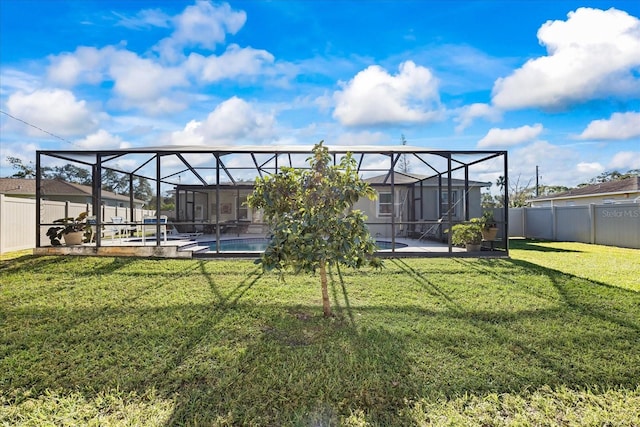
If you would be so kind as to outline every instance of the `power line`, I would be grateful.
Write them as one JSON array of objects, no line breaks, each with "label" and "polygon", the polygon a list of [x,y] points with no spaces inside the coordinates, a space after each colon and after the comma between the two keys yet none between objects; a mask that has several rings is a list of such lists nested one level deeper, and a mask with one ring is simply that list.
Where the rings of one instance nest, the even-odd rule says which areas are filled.
[{"label": "power line", "polygon": [[29,126],[49,135],[62,141],[72,145],[77,146],[76,144],[64,138],[54,134],[33,124],[12,115],[0,109],[0,113],[4,114],[9,117],[13,119]]}]

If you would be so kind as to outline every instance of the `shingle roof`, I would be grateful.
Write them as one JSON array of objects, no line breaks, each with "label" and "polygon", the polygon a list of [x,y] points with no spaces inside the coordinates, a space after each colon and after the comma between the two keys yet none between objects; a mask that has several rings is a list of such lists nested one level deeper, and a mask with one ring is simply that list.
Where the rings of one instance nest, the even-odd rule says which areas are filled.
[{"label": "shingle roof", "polygon": [[[90,186],[68,182],[60,180],[42,180],[42,190],[43,196],[60,196],[71,195],[92,197],[92,190]],[[35,196],[36,190],[35,179],[21,178],[0,178],[0,194],[26,196]],[[116,200],[128,201],[129,197],[124,195],[120,195],[104,190],[101,197]]]},{"label": "shingle roof", "polygon": [[548,200],[562,198],[583,197],[595,195],[618,194],[628,192],[640,192],[640,177],[632,177],[627,179],[605,182],[586,186],[573,189],[563,192],[531,199],[537,201]]}]

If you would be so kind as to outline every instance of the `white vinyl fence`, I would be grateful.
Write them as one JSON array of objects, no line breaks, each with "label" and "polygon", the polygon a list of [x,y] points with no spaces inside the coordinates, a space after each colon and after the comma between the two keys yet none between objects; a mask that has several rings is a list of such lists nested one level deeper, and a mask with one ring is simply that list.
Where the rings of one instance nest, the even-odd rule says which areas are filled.
[{"label": "white vinyl fence", "polygon": [[[0,253],[35,248],[36,242],[35,234],[36,214],[36,199],[17,198],[0,195]],[[76,217],[82,212],[87,212],[91,215],[95,214],[91,204],[87,204],[53,201],[41,201],[41,224],[47,224],[64,217]],[[154,211],[138,209],[134,209],[132,218],[130,218],[130,208],[120,207],[103,206],[101,212],[103,221],[108,222],[111,217],[119,216],[125,218],[125,222],[140,222],[145,215],[154,215]],[[50,244],[46,232],[49,225],[43,225],[40,229],[42,246]]]},{"label": "white vinyl fence", "polygon": [[634,203],[627,204],[616,204],[552,207],[520,208],[509,208],[509,237],[522,237],[558,241],[570,241],[640,249],[640,204]]}]

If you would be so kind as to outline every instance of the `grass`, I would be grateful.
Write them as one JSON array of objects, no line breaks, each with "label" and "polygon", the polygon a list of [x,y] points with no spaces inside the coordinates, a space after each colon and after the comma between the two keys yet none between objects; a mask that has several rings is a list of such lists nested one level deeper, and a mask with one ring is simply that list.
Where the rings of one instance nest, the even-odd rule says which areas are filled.
[{"label": "grass", "polygon": [[640,267],[640,251],[570,243],[514,241],[511,259],[387,259],[384,271],[332,271],[331,292],[335,318],[323,319],[318,277],[287,276],[284,284],[271,274],[264,275],[249,261],[158,260],[119,258],[5,256],[0,263],[0,425],[353,425],[475,425],[479,426],[562,425],[640,425]]}]

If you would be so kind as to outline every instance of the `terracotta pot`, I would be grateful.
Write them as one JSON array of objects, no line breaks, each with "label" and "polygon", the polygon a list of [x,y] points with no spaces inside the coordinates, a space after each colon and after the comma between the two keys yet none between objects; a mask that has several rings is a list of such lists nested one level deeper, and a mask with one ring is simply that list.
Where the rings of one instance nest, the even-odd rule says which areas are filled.
[{"label": "terracotta pot", "polygon": [[82,231],[77,231],[75,232],[67,233],[63,234],[63,238],[65,242],[65,245],[69,246],[74,245],[78,245],[82,244],[83,236],[84,232]]},{"label": "terracotta pot", "polygon": [[482,230],[482,236],[483,240],[488,241],[492,241],[496,240],[498,229],[497,227],[493,227],[491,228]]}]

